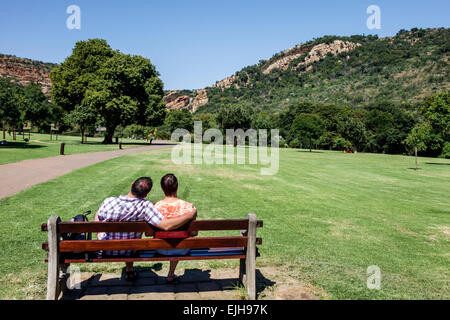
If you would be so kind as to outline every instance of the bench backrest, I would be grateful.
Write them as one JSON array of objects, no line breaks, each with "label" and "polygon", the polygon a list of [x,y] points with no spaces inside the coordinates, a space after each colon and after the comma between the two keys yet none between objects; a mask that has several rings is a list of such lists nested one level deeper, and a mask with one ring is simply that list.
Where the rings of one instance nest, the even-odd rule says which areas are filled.
[{"label": "bench backrest", "polygon": [[[247,219],[215,220],[196,220],[189,223],[176,230],[165,232],[145,222],[66,222],[56,221],[56,233],[59,235],[69,233],[108,232],[141,232],[148,236],[153,236],[158,235],[158,237],[153,239],[102,240],[68,240],[58,241],[58,252],[84,252],[106,250],[150,250],[163,249],[206,248],[247,247],[249,240],[245,232],[241,232],[241,236],[229,237],[198,237],[184,238],[185,232],[196,231],[249,230],[249,223],[255,224],[255,228],[263,226],[263,222],[255,219],[251,222]],[[44,223],[41,227],[41,231],[48,231],[48,225]],[[259,238],[255,238],[255,244],[261,244],[262,240]],[[48,244],[46,241],[43,245],[43,250],[48,250]]]}]

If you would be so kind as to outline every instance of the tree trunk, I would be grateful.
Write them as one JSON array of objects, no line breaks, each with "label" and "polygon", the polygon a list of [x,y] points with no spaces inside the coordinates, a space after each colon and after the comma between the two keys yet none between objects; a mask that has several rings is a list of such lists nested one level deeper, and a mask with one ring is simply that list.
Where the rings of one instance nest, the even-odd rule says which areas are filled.
[{"label": "tree trunk", "polygon": [[84,142],[84,129],[80,128],[81,140],[81,144],[85,143]]},{"label": "tree trunk", "polygon": [[4,121],[2,122],[3,130],[3,138],[5,141],[6,137],[6,130]]},{"label": "tree trunk", "polygon": [[415,147],[415,170],[419,169],[418,168],[417,155],[417,147]]},{"label": "tree trunk", "polygon": [[114,128],[113,130],[109,130],[107,127],[107,131],[105,133],[104,141],[101,143],[106,144],[112,144],[113,142]]},{"label": "tree trunk", "polygon": [[16,140],[16,135],[15,126],[13,126],[13,140]]}]

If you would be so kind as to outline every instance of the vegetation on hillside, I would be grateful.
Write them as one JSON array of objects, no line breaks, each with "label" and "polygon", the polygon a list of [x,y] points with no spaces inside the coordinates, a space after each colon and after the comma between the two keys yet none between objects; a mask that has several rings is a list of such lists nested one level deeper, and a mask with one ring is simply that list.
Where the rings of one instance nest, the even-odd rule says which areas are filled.
[{"label": "vegetation on hillside", "polygon": [[[450,50],[450,29],[414,29],[409,31],[402,30],[394,37],[381,39],[376,36],[352,36],[348,37],[326,36],[279,53],[267,60],[245,68],[235,74],[234,83],[228,88],[212,87],[207,89],[209,102],[192,115],[187,110],[172,110],[164,122],[166,112],[162,98],[162,84],[153,65],[142,57],[125,55],[111,49],[106,41],[98,39],[78,42],[71,56],[61,65],[54,68],[51,74],[53,84],[52,97],[53,104],[49,103],[38,92],[35,83],[25,87],[5,79],[0,82],[0,113],[5,126],[16,128],[25,122],[30,122],[40,130],[48,131],[50,123],[59,123],[62,130],[78,128],[83,138],[84,132],[93,135],[98,125],[106,126],[105,142],[112,142],[112,137],[137,136],[146,138],[157,126],[156,138],[168,139],[175,128],[192,129],[193,120],[202,120],[203,128],[280,129],[281,146],[403,154],[418,152],[422,155],[450,157],[450,142],[448,125],[450,82],[449,54]],[[309,60],[313,48],[337,43],[343,46],[351,44],[351,49],[321,54],[319,59]],[[285,68],[268,68],[287,56],[292,58]],[[177,93],[194,98],[196,93],[191,90],[182,90]]]},{"label": "vegetation on hillside", "polygon": [[322,43],[331,43],[335,40],[349,41],[361,45],[349,52],[342,52],[336,55],[329,53],[310,65],[311,69],[306,72],[307,65],[297,66],[308,56],[307,52],[292,62],[286,70],[276,69],[267,74],[262,72],[266,67],[289,53],[288,51],[277,54],[267,61],[262,60],[258,64],[244,68],[235,74],[237,76],[232,86],[224,89],[213,87],[207,88],[209,102],[196,111],[200,113],[216,112],[222,105],[229,104],[247,103],[258,111],[278,112],[287,109],[290,105],[303,101],[358,107],[387,100],[396,103],[414,103],[422,101],[424,97],[435,93],[444,92],[450,89],[450,70],[449,66],[450,42],[450,29],[414,29],[410,31],[401,30],[396,36],[389,38],[379,38],[375,36],[363,36],[357,35],[348,37],[326,36],[304,44],[301,47],[309,48]]},{"label": "vegetation on hillside", "polygon": [[[429,126],[430,130],[421,130],[420,153],[424,155],[448,157],[450,147],[448,126],[450,110],[449,96],[450,90],[450,70],[448,61],[450,52],[450,29],[414,29],[410,31],[401,30],[395,37],[381,39],[376,36],[352,36],[348,37],[326,36],[277,54],[270,59],[245,68],[235,74],[234,83],[229,88],[207,87],[209,102],[197,110],[196,116],[203,114],[219,118],[228,110],[248,109],[235,117],[242,119],[250,112],[252,129],[280,129],[282,145],[294,147],[404,154],[413,152],[418,141],[407,137],[411,134],[417,134],[417,127]],[[329,52],[318,60],[308,65],[303,64],[313,46],[332,43],[337,40],[359,44],[352,51],[333,54]],[[268,67],[281,59],[294,54],[298,55],[285,70],[280,68],[265,72]],[[438,124],[436,119],[443,119]]]},{"label": "vegetation on hillside", "polygon": [[34,69],[42,70],[47,73],[49,73],[57,64],[53,63],[43,62],[38,60],[34,60],[30,59],[17,57],[13,55],[9,55],[0,53],[0,60],[2,60],[2,63],[6,65],[7,66],[18,66],[16,65],[28,66]]}]

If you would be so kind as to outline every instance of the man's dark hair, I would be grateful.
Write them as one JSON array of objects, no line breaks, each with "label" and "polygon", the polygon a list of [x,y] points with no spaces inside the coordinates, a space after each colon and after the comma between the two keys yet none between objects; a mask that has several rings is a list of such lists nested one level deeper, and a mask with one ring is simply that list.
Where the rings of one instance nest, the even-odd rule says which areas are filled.
[{"label": "man's dark hair", "polygon": [[169,196],[173,195],[177,192],[178,186],[178,182],[176,176],[172,174],[167,174],[161,178],[161,187],[164,193],[164,194]]},{"label": "man's dark hair", "polygon": [[135,196],[139,198],[144,198],[150,191],[152,187],[152,182],[151,178],[147,177],[142,177],[138,179],[132,184],[131,193]]}]

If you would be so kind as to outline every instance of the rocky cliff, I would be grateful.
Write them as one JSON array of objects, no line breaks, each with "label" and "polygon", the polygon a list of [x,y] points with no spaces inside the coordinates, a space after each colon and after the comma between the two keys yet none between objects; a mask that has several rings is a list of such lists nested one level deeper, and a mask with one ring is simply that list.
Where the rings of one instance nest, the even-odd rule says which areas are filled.
[{"label": "rocky cliff", "polygon": [[167,91],[163,99],[166,104],[167,110],[182,109],[186,108],[193,113],[200,107],[208,103],[208,98],[206,89],[202,89],[200,90],[182,90],[184,91],[177,90]]},{"label": "rocky cliff", "polygon": [[361,46],[361,44],[348,41],[336,40],[330,43],[321,43],[312,47],[299,45],[292,48],[281,53],[281,58],[277,59],[264,68],[263,73],[268,74],[275,69],[287,70],[291,62],[304,56],[303,60],[296,64],[296,69],[303,65],[307,66],[321,60],[329,54],[336,55],[345,52],[352,52],[356,47]]},{"label": "rocky cliff", "polygon": [[0,77],[10,77],[16,79],[20,84],[27,85],[31,82],[35,82],[40,85],[44,94],[50,95],[51,83],[49,76],[50,71],[52,70],[55,64],[32,60],[24,58],[20,58],[13,56],[0,54]]}]

